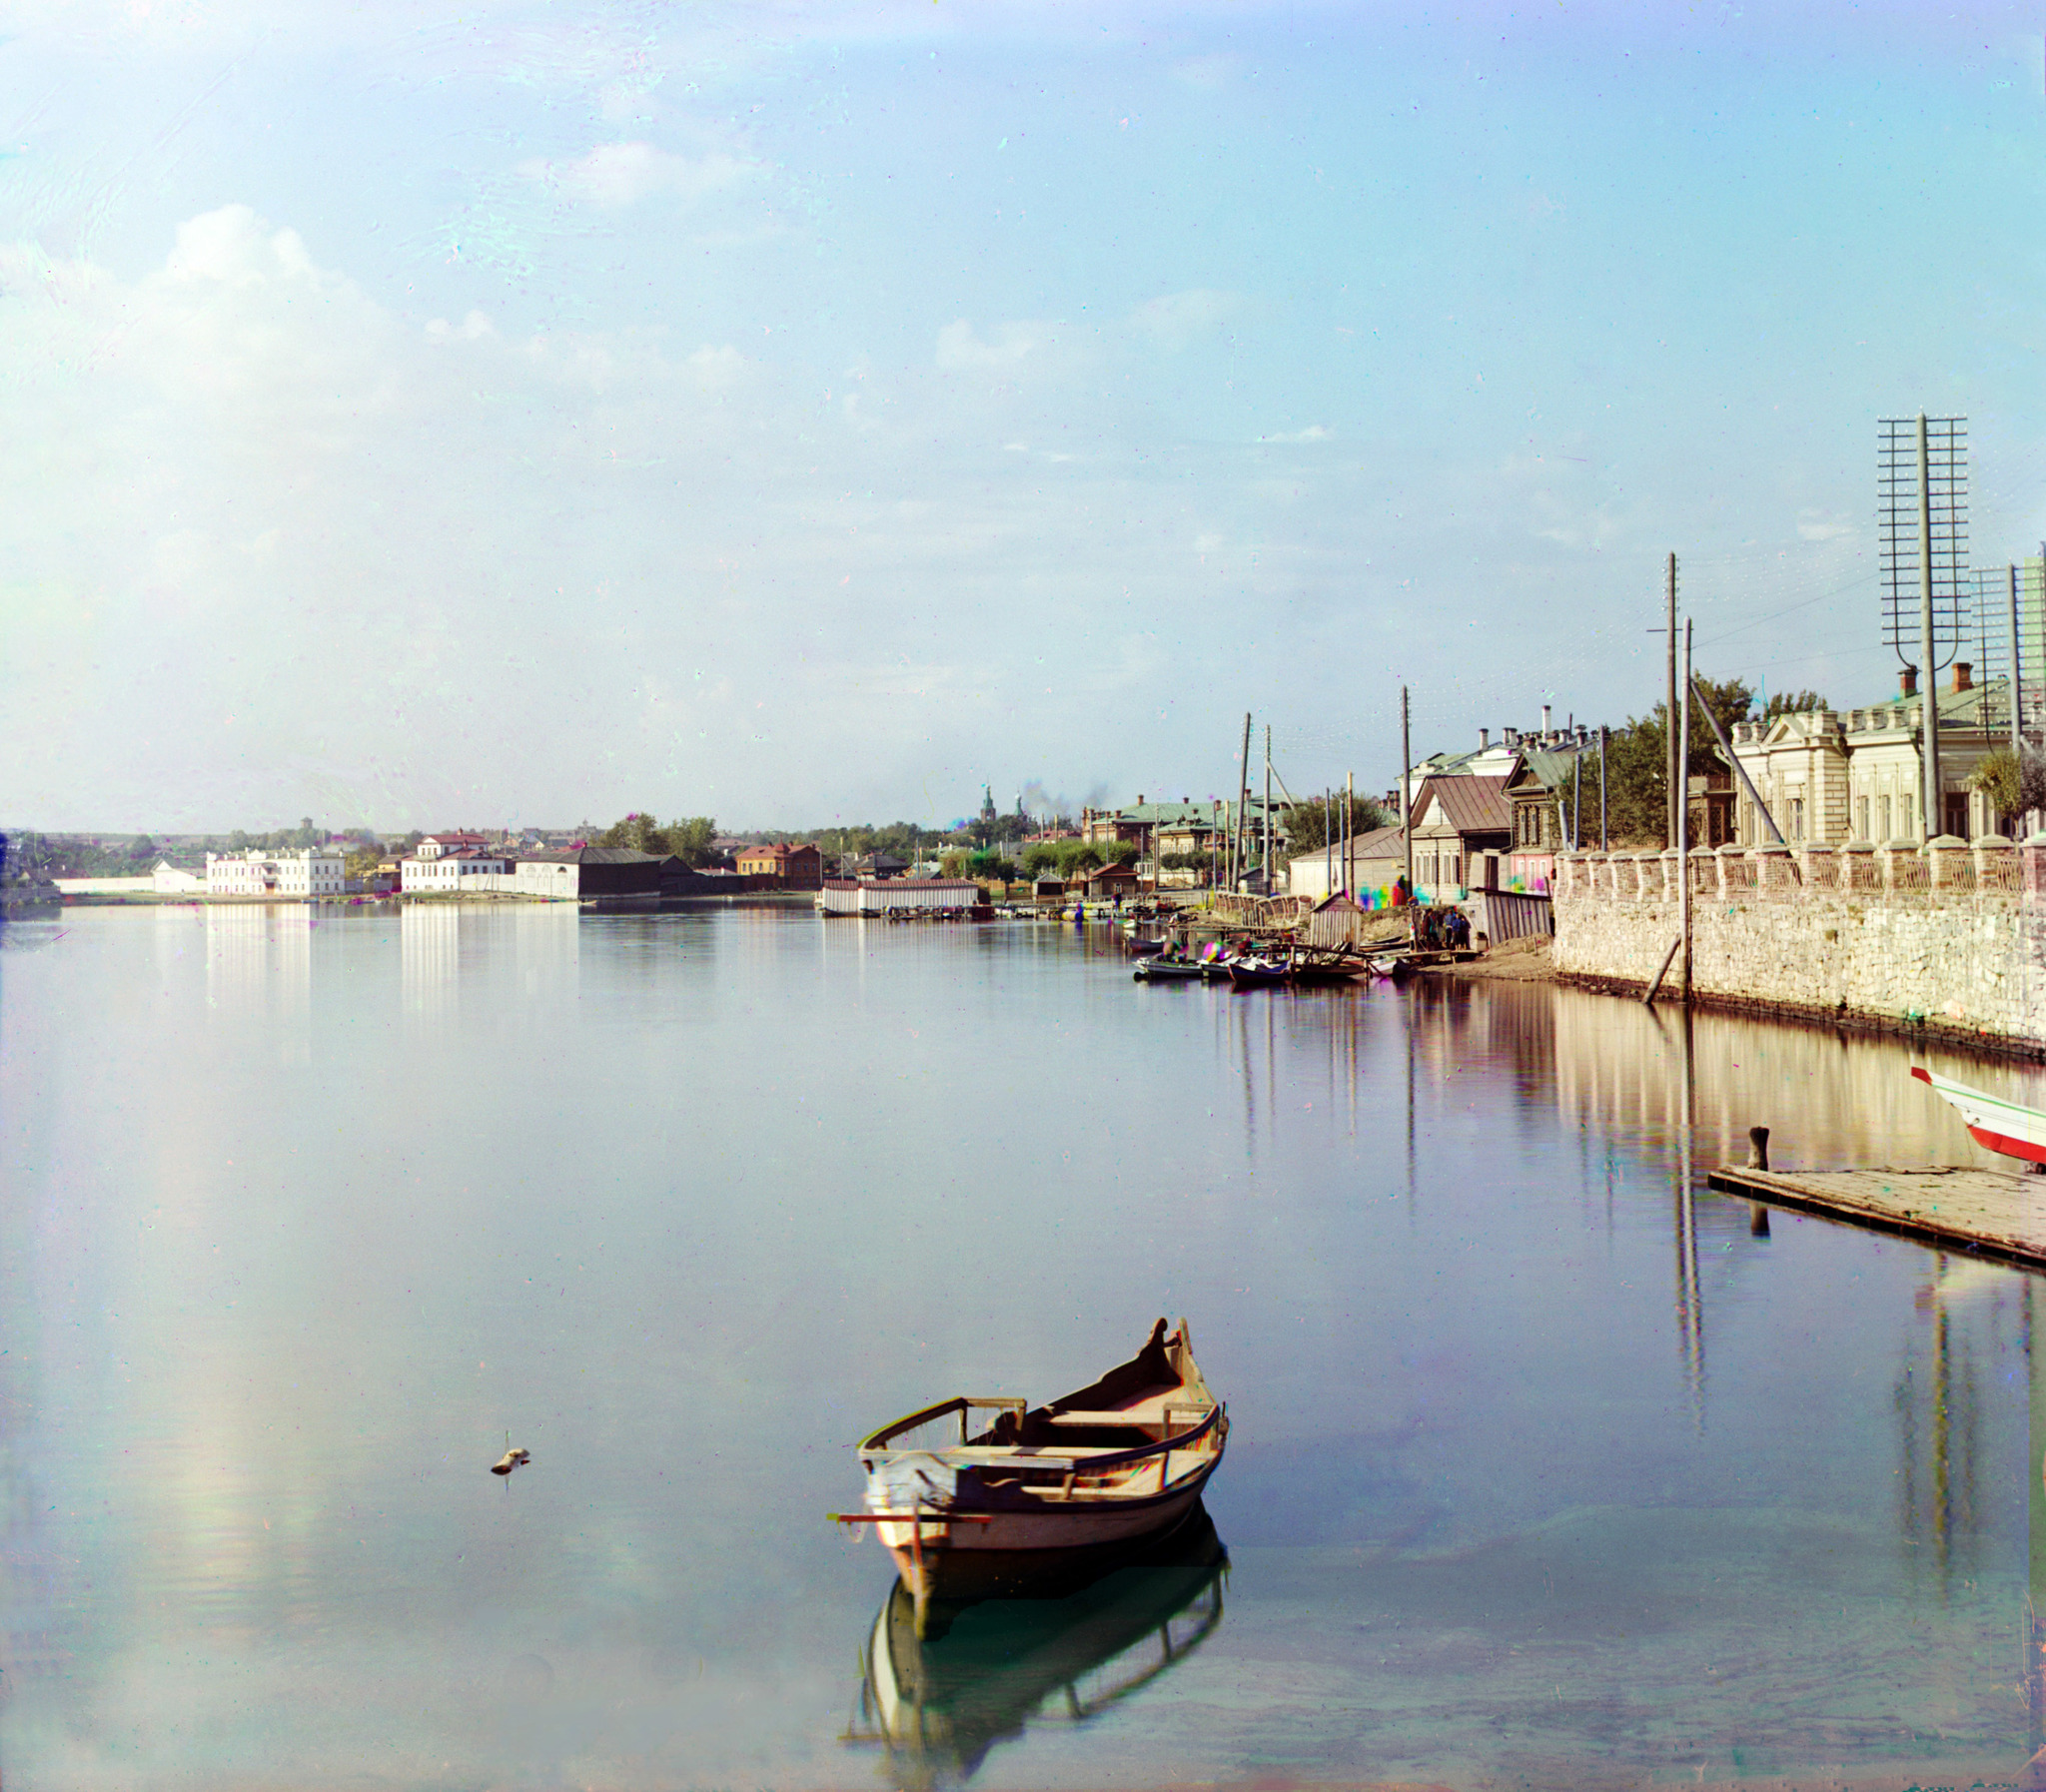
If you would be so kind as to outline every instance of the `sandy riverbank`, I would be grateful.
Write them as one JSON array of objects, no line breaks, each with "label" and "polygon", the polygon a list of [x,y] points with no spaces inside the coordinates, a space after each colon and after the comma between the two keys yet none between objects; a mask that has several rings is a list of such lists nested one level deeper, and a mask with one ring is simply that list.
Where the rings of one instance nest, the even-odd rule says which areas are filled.
[{"label": "sandy riverbank", "polygon": [[1449,977],[1509,981],[1553,981],[1549,936],[1543,935],[1509,941],[1491,949],[1484,956],[1459,964],[1434,969],[1426,974]]}]

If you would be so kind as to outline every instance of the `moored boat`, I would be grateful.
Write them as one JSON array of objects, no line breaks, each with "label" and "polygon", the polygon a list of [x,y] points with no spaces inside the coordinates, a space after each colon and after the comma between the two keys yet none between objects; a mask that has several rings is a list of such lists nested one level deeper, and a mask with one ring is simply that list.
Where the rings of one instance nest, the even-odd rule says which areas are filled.
[{"label": "moored boat", "polygon": [[1140,962],[1133,972],[1133,979],[1141,981],[1200,981],[1204,975],[1204,968],[1201,964],[1183,959],[1155,956]]},{"label": "moored boat", "polygon": [[[1161,1318],[1141,1352],[1088,1385],[1036,1408],[1019,1396],[956,1396],[907,1415],[870,1434],[857,1448],[867,1479],[864,1512],[832,1515],[842,1522],[873,1524],[919,1607],[1020,1592],[1170,1532],[1192,1513],[1227,1444],[1228,1417],[1194,1361],[1185,1320],[1169,1335]],[[958,1441],[905,1439],[956,1419]],[[974,1413],[994,1413],[993,1422],[974,1431]]]},{"label": "moored boat", "polygon": [[1987,1150],[2036,1164],[2046,1164],[2046,1112],[2018,1104],[1933,1073],[1920,1066],[1912,1066],[1911,1076],[1927,1085],[1958,1112],[1972,1139]]}]

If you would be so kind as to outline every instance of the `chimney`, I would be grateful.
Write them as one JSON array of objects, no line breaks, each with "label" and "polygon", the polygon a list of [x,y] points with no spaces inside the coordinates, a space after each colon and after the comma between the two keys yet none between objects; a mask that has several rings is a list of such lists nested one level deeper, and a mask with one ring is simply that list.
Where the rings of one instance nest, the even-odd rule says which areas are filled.
[{"label": "chimney", "polygon": [[1957,694],[1972,689],[1972,663],[1956,661],[1953,668],[1953,692]]},{"label": "chimney", "polygon": [[1544,737],[1549,735],[1552,731],[1552,706],[1544,703],[1541,707],[1541,732]]},{"label": "chimney", "polygon": [[1480,751],[1489,749],[1490,742],[1489,738],[1490,732],[1489,728],[1483,726],[1480,730]]},{"label": "chimney", "polygon": [[1917,668],[1906,663],[1900,670],[1900,690],[1903,697],[1907,698],[1917,694]]},{"label": "chimney", "polygon": [[1518,737],[1517,732],[1513,727],[1509,726],[1503,729],[1504,744],[1509,747],[1514,747],[1518,745]]}]

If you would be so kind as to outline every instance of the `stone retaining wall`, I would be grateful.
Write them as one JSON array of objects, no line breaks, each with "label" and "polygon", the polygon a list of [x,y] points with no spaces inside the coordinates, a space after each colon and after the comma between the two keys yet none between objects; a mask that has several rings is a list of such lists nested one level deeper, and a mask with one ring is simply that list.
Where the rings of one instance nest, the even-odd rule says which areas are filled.
[{"label": "stone retaining wall", "polygon": [[[1935,840],[1926,848],[1694,849],[1687,857],[1692,890],[1692,990],[1702,1001],[1788,1010],[1898,1028],[1922,1027],[2027,1049],[2046,1045],[2046,835],[2016,847],[2001,838]],[[1678,933],[1681,854],[1563,855],[1553,884],[1555,973],[1573,982],[1645,988]]]}]

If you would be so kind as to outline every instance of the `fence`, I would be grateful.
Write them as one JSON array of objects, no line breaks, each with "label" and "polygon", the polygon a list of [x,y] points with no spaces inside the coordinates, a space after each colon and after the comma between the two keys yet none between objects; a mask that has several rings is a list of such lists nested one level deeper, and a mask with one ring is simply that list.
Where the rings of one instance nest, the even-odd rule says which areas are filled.
[{"label": "fence", "polygon": [[1949,836],[1921,846],[1822,845],[1695,848],[1688,852],[1559,854],[1554,877],[1556,893],[1565,898],[1627,903],[1673,901],[1686,874],[1694,900],[1724,902],[1786,902],[1821,894],[1879,903],[1908,903],[1964,897],[2013,898],[2029,890],[2046,895],[2046,837],[2036,837],[2021,847],[2000,836],[1984,836],[1969,844]]}]

